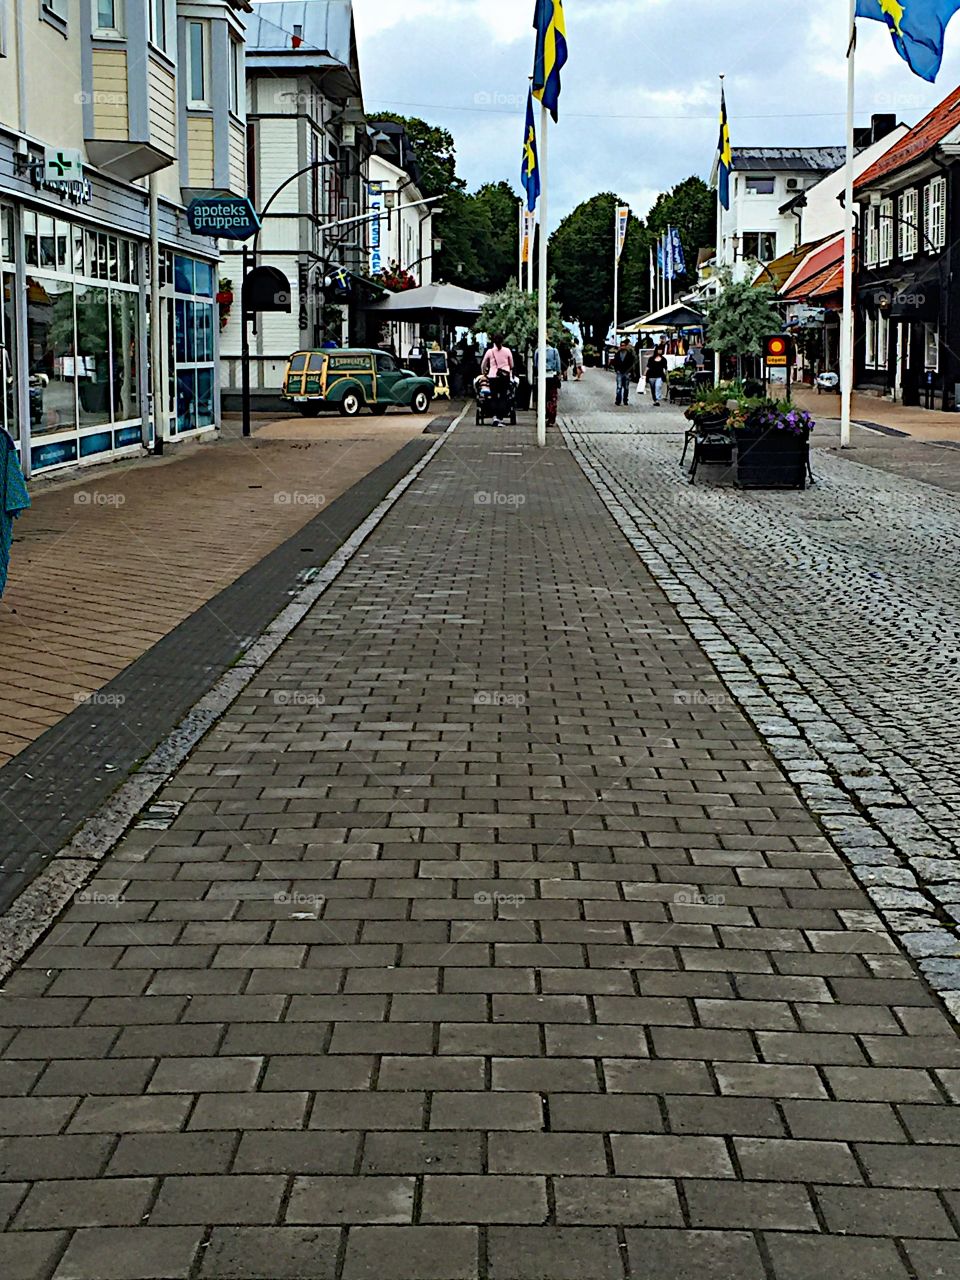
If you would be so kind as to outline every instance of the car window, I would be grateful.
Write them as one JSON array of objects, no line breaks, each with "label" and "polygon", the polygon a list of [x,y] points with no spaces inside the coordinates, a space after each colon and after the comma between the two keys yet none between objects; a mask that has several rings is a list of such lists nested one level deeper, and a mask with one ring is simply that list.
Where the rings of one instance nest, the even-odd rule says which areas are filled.
[{"label": "car window", "polygon": [[396,372],[398,367],[392,356],[388,354],[382,354],[377,356],[377,369],[379,373],[383,373]]},{"label": "car window", "polygon": [[314,353],[310,356],[309,367],[311,371],[322,371],[326,357],[321,353]]},{"label": "car window", "polygon": [[305,353],[297,353],[290,358],[290,369],[293,373],[305,370],[307,357]]}]

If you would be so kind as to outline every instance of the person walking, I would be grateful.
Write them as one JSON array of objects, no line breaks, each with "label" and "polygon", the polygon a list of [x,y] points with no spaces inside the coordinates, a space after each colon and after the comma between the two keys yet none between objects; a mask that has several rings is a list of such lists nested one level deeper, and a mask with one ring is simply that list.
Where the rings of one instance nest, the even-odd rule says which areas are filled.
[{"label": "person walking", "polygon": [[[560,386],[562,375],[562,362],[559,349],[549,344],[546,348],[546,426],[551,427],[556,427]],[[535,379],[539,373],[539,349],[534,356]]]},{"label": "person walking", "polygon": [[492,344],[485,354],[481,366],[481,374],[489,379],[492,395],[493,427],[502,427],[504,418],[507,413],[509,390],[513,377],[514,363],[512,352],[504,344],[503,334],[493,334]]},{"label": "person walking", "polygon": [[654,351],[647,365],[646,376],[650,389],[654,405],[659,406],[663,387],[667,377],[667,362],[662,347],[658,346]]},{"label": "person walking", "polygon": [[580,341],[577,337],[574,341],[572,346],[571,355],[575,381],[581,381],[583,372],[583,349]]},{"label": "person walking", "polygon": [[614,355],[612,363],[616,376],[616,405],[628,405],[631,382],[633,373],[636,366],[636,356],[628,338],[624,337],[619,348]]}]

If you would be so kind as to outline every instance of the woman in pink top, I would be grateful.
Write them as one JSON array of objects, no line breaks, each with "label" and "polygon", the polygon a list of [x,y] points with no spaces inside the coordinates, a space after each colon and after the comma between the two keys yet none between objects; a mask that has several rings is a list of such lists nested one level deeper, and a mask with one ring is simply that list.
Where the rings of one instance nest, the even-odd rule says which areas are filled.
[{"label": "woman in pink top", "polygon": [[493,415],[492,426],[497,427],[502,426],[502,420],[507,411],[508,391],[513,374],[514,364],[512,353],[504,344],[503,334],[493,334],[492,345],[485,354],[481,366],[481,373],[489,379],[493,401]]}]

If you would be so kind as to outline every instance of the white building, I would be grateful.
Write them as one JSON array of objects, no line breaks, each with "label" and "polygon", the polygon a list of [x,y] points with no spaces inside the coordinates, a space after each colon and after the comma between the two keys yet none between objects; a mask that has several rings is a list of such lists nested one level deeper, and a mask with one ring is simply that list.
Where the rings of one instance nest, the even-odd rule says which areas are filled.
[{"label": "white building", "polygon": [[[257,242],[257,263],[278,268],[291,284],[291,311],[261,315],[251,336],[251,385],[255,399],[266,408],[281,386],[287,357],[299,348],[319,346],[330,337],[342,344],[362,341],[365,334],[363,304],[377,296],[365,282],[369,274],[369,225],[367,221],[367,167],[373,143],[364,112],[351,0],[266,0],[254,4],[247,35],[247,76],[249,195],[264,221]],[[239,398],[241,334],[239,297],[242,272],[241,247],[237,244],[224,254],[224,273],[230,278],[237,301],[227,319],[221,339],[223,392],[232,409]],[[349,294],[326,283],[341,267],[352,276]]]},{"label": "white building", "polygon": [[[751,279],[756,273],[756,264],[768,263],[793,249],[797,242],[797,220],[790,207],[792,201],[843,164],[845,153],[842,147],[803,147],[799,148],[757,147],[733,149],[730,179],[730,208],[726,210],[719,203],[716,253],[709,286],[716,289],[716,270],[730,269],[735,280]],[[718,162],[715,158],[710,184],[716,189],[718,177]]]},{"label": "white building", "polygon": [[[402,126],[390,121],[370,120],[375,150],[368,161],[370,211],[383,210],[378,218],[371,222],[369,270],[374,279],[384,271],[408,278],[417,286],[433,284],[433,260],[434,250],[432,206],[425,203],[419,184],[420,178],[419,163]],[[398,327],[397,355],[407,356],[419,333],[419,325],[403,324]]]},{"label": "white building", "polygon": [[188,232],[184,208],[197,193],[243,194],[245,187],[243,72],[244,0],[44,0],[35,6],[10,6],[0,22],[0,260],[0,329],[7,393],[2,399],[2,422],[16,441],[26,473],[144,451],[155,439],[149,404],[148,322],[150,209],[147,175],[156,174],[161,277],[161,385],[167,390],[157,416],[160,438],[169,439],[214,429],[219,419],[216,305],[218,244]]}]

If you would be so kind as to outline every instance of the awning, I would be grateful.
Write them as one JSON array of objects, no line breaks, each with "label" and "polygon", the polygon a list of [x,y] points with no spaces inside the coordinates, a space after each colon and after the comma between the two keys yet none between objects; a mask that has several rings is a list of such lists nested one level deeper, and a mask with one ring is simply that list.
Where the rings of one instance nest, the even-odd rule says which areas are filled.
[{"label": "awning", "polygon": [[618,333],[625,334],[647,332],[661,332],[667,329],[679,329],[702,328],[705,323],[703,313],[683,302],[676,302],[647,315],[618,326]]},{"label": "awning", "polygon": [[433,284],[388,295],[385,299],[366,308],[370,313],[385,320],[410,321],[428,321],[441,317],[466,321],[476,320],[488,295],[448,284]]}]

